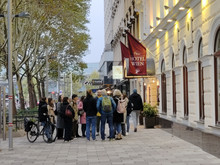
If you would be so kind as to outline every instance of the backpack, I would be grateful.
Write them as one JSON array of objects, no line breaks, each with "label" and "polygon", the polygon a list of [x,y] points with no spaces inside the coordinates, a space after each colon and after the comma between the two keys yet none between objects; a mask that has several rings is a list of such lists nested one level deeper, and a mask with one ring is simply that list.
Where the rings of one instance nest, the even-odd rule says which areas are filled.
[{"label": "backpack", "polygon": [[105,112],[111,112],[112,110],[112,106],[111,99],[108,97],[103,97],[102,102],[102,110]]},{"label": "backpack", "polygon": [[117,112],[120,113],[125,113],[126,111],[126,102],[127,101],[118,99]]}]

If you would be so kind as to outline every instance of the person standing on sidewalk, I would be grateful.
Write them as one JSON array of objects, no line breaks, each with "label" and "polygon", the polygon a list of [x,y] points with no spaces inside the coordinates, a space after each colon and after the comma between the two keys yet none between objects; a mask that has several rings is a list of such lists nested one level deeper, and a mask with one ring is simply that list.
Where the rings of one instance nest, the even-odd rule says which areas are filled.
[{"label": "person standing on sidewalk", "polygon": [[87,137],[85,136],[86,126],[86,114],[84,110],[83,103],[83,102],[85,98],[85,96],[82,96],[79,102],[78,103],[78,110],[80,118],[80,120],[82,135],[83,137]]},{"label": "person standing on sidewalk", "polygon": [[[97,132],[96,136],[99,136],[100,128],[101,115],[98,111],[97,113],[97,117],[96,126],[96,132]],[[102,98],[102,92],[103,91],[99,90],[97,91],[97,95],[95,99],[96,99],[96,103],[101,96]]]},{"label": "person standing on sidewalk", "polygon": [[90,140],[90,128],[92,124],[92,139],[95,140],[96,140],[96,134],[95,136],[96,128],[96,116],[97,112],[96,101],[95,97],[94,99],[92,95],[92,90],[88,90],[87,93],[86,99],[83,102],[83,106],[86,113],[86,134],[87,140]]},{"label": "person standing on sidewalk", "polygon": [[98,99],[97,104],[97,108],[98,110],[101,114],[101,139],[104,140],[105,140],[105,124],[107,119],[108,125],[109,123],[110,136],[110,140],[113,140],[114,135],[113,122],[113,112],[115,111],[116,107],[116,105],[113,99],[109,96],[107,96],[107,93],[105,89],[103,89],[102,92],[102,97]]},{"label": "person standing on sidewalk", "polygon": [[134,88],[133,93],[129,98],[129,103],[130,101],[129,105],[133,107],[128,107],[132,109],[131,115],[134,125],[134,132],[137,132],[138,119],[141,111],[143,111],[143,103],[140,95],[138,94],[136,88],[135,90]]},{"label": "person standing on sidewalk", "polygon": [[[116,136],[115,138],[116,140],[120,140],[122,139],[121,130],[122,132],[121,123],[122,123],[124,119],[123,118],[124,113],[118,113],[116,109],[113,114],[113,121],[115,136]],[[115,89],[113,93],[113,97],[115,104],[116,102],[116,107],[117,107],[119,103],[120,105],[119,101],[121,100],[122,94],[120,90],[116,89]],[[117,137],[116,135],[117,132]]]},{"label": "person standing on sidewalk", "polygon": [[55,117],[54,108],[55,108],[53,99],[52,98],[48,98],[48,106],[47,104],[48,114],[51,121],[51,123],[55,124]]},{"label": "person standing on sidewalk", "polygon": [[[65,133],[64,136],[64,142],[68,141],[66,142],[68,142],[72,140],[73,139],[72,136],[72,131],[73,123],[72,125],[73,118],[75,114],[74,111],[71,106],[70,106],[68,97],[64,97],[63,100],[63,102],[61,106],[61,116],[63,116],[64,120]],[[67,116],[66,117],[65,112],[68,108],[72,113],[72,116]]]},{"label": "person standing on sidewalk", "polygon": [[63,102],[63,97],[61,94],[58,99],[57,108],[57,138],[59,139],[63,139],[64,122],[64,119],[61,113],[61,106]]},{"label": "person standing on sidewalk", "polygon": [[72,130],[73,135],[72,133],[73,138],[80,137],[78,134],[78,120],[79,118],[78,113],[78,109],[77,105],[78,97],[76,94],[73,94],[72,97],[72,102],[70,104],[72,108],[73,109],[75,114],[74,113],[73,124],[73,132]]},{"label": "person standing on sidewalk", "polygon": [[[127,115],[127,108],[129,100],[128,99],[126,93],[124,93],[123,96],[123,101],[124,99],[126,103],[125,104],[126,110],[124,114],[123,113],[124,117],[123,115],[124,119],[121,125],[122,129],[122,135],[125,136],[127,136],[125,135],[129,133],[126,133],[126,127],[125,129],[126,126],[125,125],[127,121],[127,119],[129,124],[129,118],[128,118],[130,115],[130,113],[128,117]],[[129,132],[129,129],[127,129],[127,132]],[[126,125],[128,126],[128,124]]]}]

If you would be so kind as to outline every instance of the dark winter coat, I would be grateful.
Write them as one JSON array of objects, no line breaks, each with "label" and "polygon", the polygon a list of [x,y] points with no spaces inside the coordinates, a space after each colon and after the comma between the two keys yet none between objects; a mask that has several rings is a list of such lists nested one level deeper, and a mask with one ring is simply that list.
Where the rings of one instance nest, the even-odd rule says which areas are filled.
[{"label": "dark winter coat", "polygon": [[48,111],[47,107],[47,103],[42,101],[40,101],[39,104],[38,113],[39,121],[42,122],[46,121],[47,119]]},{"label": "dark winter coat", "polygon": [[119,98],[116,96],[114,96],[113,99],[116,104],[116,109],[113,114],[113,123],[120,123],[124,121],[124,116],[123,118],[124,114],[123,113],[119,113],[117,112],[118,100]]},{"label": "dark winter coat", "polygon": [[83,106],[85,113],[86,111],[86,116],[96,116],[97,113],[96,100],[97,99],[93,98],[94,97],[90,95],[89,94],[83,102]]},{"label": "dark winter coat", "polygon": [[[68,102],[65,102],[61,104],[61,107],[60,116],[64,118],[64,120],[71,120],[72,123],[72,119],[73,119],[75,115],[74,111]],[[65,113],[67,106],[68,108],[72,113],[73,114],[72,118],[65,116]]]},{"label": "dark winter coat", "polygon": [[132,109],[135,110],[139,110],[143,111],[143,103],[140,95],[136,93],[133,93],[129,98],[128,109],[131,108],[133,102],[133,106]]},{"label": "dark winter coat", "polygon": [[61,107],[62,103],[60,102],[58,102],[57,105],[57,128],[64,128],[64,119],[65,118],[61,117]]}]

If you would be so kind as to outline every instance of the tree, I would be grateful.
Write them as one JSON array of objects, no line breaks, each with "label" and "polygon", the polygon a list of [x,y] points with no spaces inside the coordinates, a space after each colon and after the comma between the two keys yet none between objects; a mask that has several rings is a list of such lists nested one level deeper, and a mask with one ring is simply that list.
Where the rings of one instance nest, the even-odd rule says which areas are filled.
[{"label": "tree", "polygon": [[[19,89],[19,93],[21,105],[24,105],[22,82],[23,77],[27,77],[28,89],[30,105],[31,108],[36,105],[36,94],[34,86],[33,77],[36,79],[39,95],[45,91],[39,87],[44,88],[45,70],[45,58],[46,54],[50,56],[57,53],[57,57],[64,71],[69,70],[75,71],[75,68],[80,68],[81,60],[87,49],[88,48],[89,36],[87,32],[86,23],[88,23],[87,15],[90,4],[89,5],[89,0],[37,0],[14,0],[13,3],[14,14],[26,11],[30,13],[31,17],[30,19],[13,19],[13,37],[14,48],[13,55],[13,73],[17,78],[17,82]],[[7,69],[7,27],[6,20],[2,18],[0,28],[0,66],[3,65]],[[0,12],[3,13],[6,11],[7,0],[2,0],[0,3]],[[72,65],[65,65],[69,62]],[[52,65],[57,60],[53,60]]]}]

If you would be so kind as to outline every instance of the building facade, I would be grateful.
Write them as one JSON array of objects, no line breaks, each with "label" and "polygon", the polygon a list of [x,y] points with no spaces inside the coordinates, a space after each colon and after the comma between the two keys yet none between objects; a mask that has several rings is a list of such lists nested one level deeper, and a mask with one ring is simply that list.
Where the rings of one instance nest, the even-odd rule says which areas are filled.
[{"label": "building facade", "polygon": [[160,117],[166,120],[178,123],[187,126],[200,129],[204,132],[220,135],[219,125],[220,123],[220,90],[219,86],[220,76],[219,62],[220,38],[220,1],[216,0],[123,0],[125,1],[112,0],[111,7],[112,36],[111,44],[113,52],[114,65],[121,65],[121,58],[120,41],[127,45],[127,38],[126,31],[128,31],[144,45],[147,49],[147,58],[153,58],[155,63],[155,69],[156,73],[155,77],[149,78],[133,79],[127,80],[131,91],[135,88],[137,88],[144,101],[153,104],[159,103],[159,109]]}]

